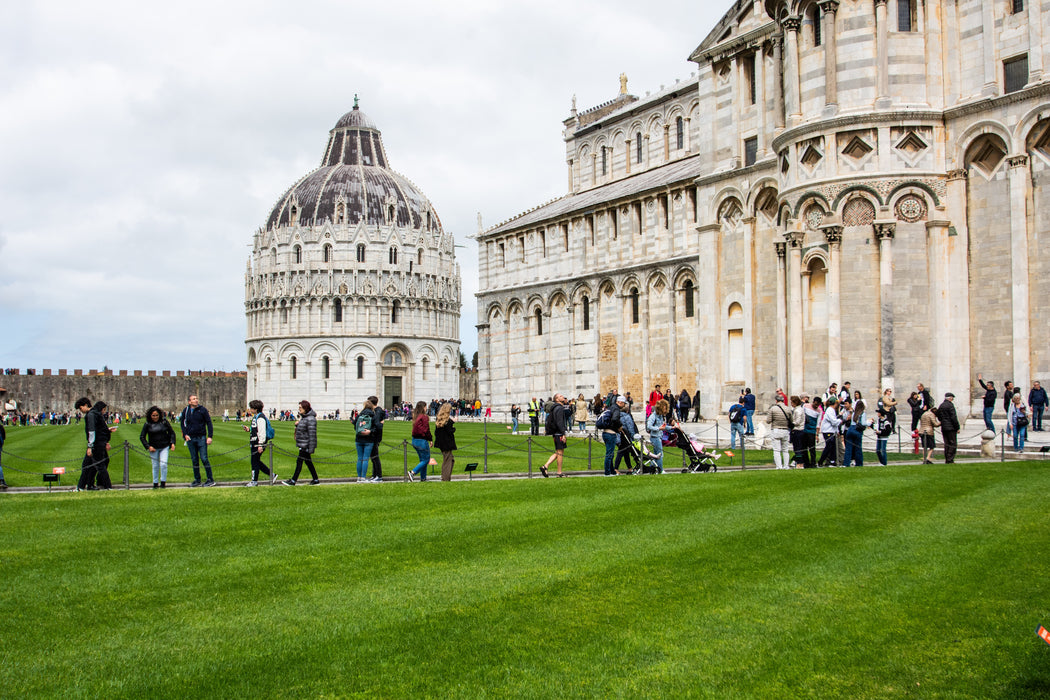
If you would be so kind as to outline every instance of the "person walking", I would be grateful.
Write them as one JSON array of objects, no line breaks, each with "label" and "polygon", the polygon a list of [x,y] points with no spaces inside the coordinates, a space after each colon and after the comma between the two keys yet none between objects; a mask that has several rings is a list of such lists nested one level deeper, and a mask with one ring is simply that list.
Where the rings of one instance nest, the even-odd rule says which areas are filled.
[{"label": "person walking", "polygon": [[549,478],[548,469],[552,462],[557,462],[557,477],[563,477],[563,462],[566,445],[567,424],[568,420],[567,415],[568,411],[566,397],[560,393],[556,393],[553,400],[553,404],[548,412],[545,424],[545,432],[552,437],[554,445],[554,452],[540,468],[541,473],[544,478]]},{"label": "person walking", "polygon": [[1040,381],[1034,381],[1028,397],[1028,404],[1031,409],[1031,426],[1033,431],[1042,432],[1042,419],[1044,410],[1048,403],[1047,393],[1041,386]]},{"label": "person walking", "polygon": [[742,402],[743,396],[742,392],[740,399],[730,407],[728,414],[731,436],[731,448],[736,448],[736,442],[738,435],[740,439],[740,447],[743,449],[746,432],[746,420],[747,422],[746,410]]},{"label": "person walking", "polygon": [[416,451],[420,461],[408,474],[409,480],[414,480],[415,475],[419,475],[421,481],[427,481],[427,470],[430,460],[430,444],[433,440],[429,425],[429,417],[427,411],[427,406],[424,401],[417,402],[413,411],[413,421],[411,433],[411,444]]},{"label": "person walking", "polygon": [[140,433],[140,442],[149,452],[152,466],[153,488],[166,488],[167,468],[170,451],[174,449],[177,435],[159,407],[151,406],[146,412],[146,420]]},{"label": "person walking", "polygon": [[453,451],[457,449],[455,438],[455,422],[451,417],[451,405],[445,402],[440,408],[436,417],[433,446],[442,452],[441,475],[441,481],[451,481],[454,464]]},{"label": "person walking", "polygon": [[596,420],[596,428],[600,430],[605,447],[604,466],[604,476],[615,476],[614,458],[619,438],[619,432],[622,426],[622,408],[627,404],[624,396],[616,396],[615,400],[609,408],[603,410]]},{"label": "person walking", "polygon": [[693,422],[697,422],[701,419],[700,410],[701,391],[698,388],[693,397],[692,402],[692,408],[694,413],[693,418]]},{"label": "person walking", "polygon": [[516,404],[512,404],[510,409],[510,413],[512,422],[511,430],[513,435],[516,435],[518,431],[519,417],[521,411],[520,407]]},{"label": "person walking", "polygon": [[243,428],[249,433],[249,440],[251,471],[251,477],[246,486],[255,488],[258,484],[258,477],[260,472],[266,474],[270,479],[271,484],[278,479],[276,472],[271,473],[270,469],[263,463],[262,455],[270,438],[271,430],[269,422],[264,413],[264,405],[262,401],[256,399],[249,402],[248,413],[251,422]]},{"label": "person walking", "polygon": [[742,402],[746,413],[747,429],[745,434],[748,436],[754,436],[754,430],[753,417],[756,410],[756,396],[752,393],[750,388],[745,388]]},{"label": "person walking", "polygon": [[99,401],[92,405],[89,399],[82,397],[75,402],[75,407],[84,417],[84,423],[87,440],[86,454],[83,460],[81,474],[76,490],[109,490],[112,486],[108,472],[110,441],[110,435],[118,428],[107,426],[103,412],[106,407],[105,402]]},{"label": "person walking", "polygon": [[817,464],[816,447],[816,440],[822,415],[823,403],[821,397],[814,397],[810,403],[803,403],[804,418],[805,422],[802,431],[802,437],[801,447],[803,455],[803,468],[816,468]]},{"label": "person walking", "polygon": [[296,446],[299,450],[296,463],[296,468],[291,478],[280,483],[289,486],[295,486],[305,463],[312,477],[310,484],[315,485],[320,483],[312,459],[312,454],[316,451],[317,443],[317,423],[316,414],[308,400],[302,400],[299,404],[298,412],[299,416],[295,424],[294,437]]},{"label": "person walking", "polygon": [[935,428],[940,427],[941,423],[939,419],[937,408],[929,407],[920,418],[919,433],[924,452],[924,457],[923,464],[933,464],[931,457],[935,447]]},{"label": "person walking", "polygon": [[213,424],[207,408],[200,404],[197,395],[191,394],[188,398],[188,405],[183,409],[179,419],[184,441],[188,448],[193,468],[194,481],[189,486],[194,487],[202,487],[200,468],[200,463],[204,464],[207,479],[203,486],[210,487],[215,485],[208,455],[208,446],[213,442]]},{"label": "person walking", "polygon": [[619,436],[619,447],[617,451],[613,472],[620,473],[619,469],[621,460],[625,462],[628,474],[634,470],[632,466],[631,444],[638,433],[638,430],[630,410],[630,399],[625,395],[617,399],[619,405],[619,399],[623,397],[623,404],[620,417],[621,426]]},{"label": "person walking", "polygon": [[980,386],[985,392],[983,399],[983,417],[986,429],[995,432],[995,427],[992,421],[992,416],[994,411],[997,395],[997,391],[995,388],[994,381],[989,380],[987,383],[983,381],[981,373],[977,373],[977,378]]},{"label": "person walking", "polygon": [[841,422],[838,416],[838,398],[833,394],[827,400],[820,423],[819,429],[824,441],[824,445],[818,466],[823,467],[837,465],[837,454],[836,439]]},{"label": "person walking", "polygon": [[951,392],[946,392],[944,400],[938,408],[938,415],[941,422],[941,430],[945,463],[950,464],[954,463],[957,447],[957,435],[960,429],[960,424],[954,404],[955,395]]},{"label": "person walking", "polygon": [[669,423],[673,427],[677,427],[678,423],[670,416],[670,404],[665,399],[657,402],[645,423],[652,449],[657,458],[658,474],[664,474],[663,441],[663,430]]},{"label": "person walking", "polygon": [[887,445],[889,436],[893,433],[894,427],[893,419],[884,406],[880,405],[877,409],[877,421],[875,426],[876,436],[876,456],[882,466],[886,466],[888,462]]},{"label": "person walking", "polygon": [[371,401],[366,399],[362,410],[358,415],[355,421],[355,444],[357,452],[357,483],[363,483],[368,481],[367,474],[372,452],[374,446],[372,432],[375,421],[375,414],[374,405]]},{"label": "person walking", "polygon": [[1023,453],[1029,424],[1028,408],[1024,403],[1019,392],[1013,392],[1011,396],[1011,404],[1007,419],[1007,434],[1013,436],[1013,444],[1014,448],[1017,453]]},{"label": "person walking", "polygon": [[374,405],[374,415],[372,431],[373,445],[370,459],[372,467],[372,476],[369,481],[375,483],[382,483],[382,468],[380,455],[384,424],[387,414],[385,410],[380,404],[378,397],[374,396],[370,396],[368,400]]},{"label": "person walking", "polygon": [[767,417],[770,428],[770,438],[772,446],[774,462],[776,469],[791,469],[788,447],[793,423],[792,414],[785,405],[783,394],[778,392],[774,403],[769,409]]}]

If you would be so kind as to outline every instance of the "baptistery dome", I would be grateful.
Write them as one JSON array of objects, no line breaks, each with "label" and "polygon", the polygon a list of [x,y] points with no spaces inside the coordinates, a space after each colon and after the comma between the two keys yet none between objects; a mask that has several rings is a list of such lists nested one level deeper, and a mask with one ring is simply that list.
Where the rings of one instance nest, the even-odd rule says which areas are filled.
[{"label": "baptistery dome", "polygon": [[296,181],[274,205],[264,226],[256,231],[245,283],[250,398],[259,398],[270,407],[291,408],[305,397],[320,411],[348,410],[373,393],[387,406],[399,401],[458,396],[460,277],[452,234],[445,232],[431,203],[415,184],[390,168],[382,136],[375,123],[360,110],[356,102],[352,110],[341,117],[329,133],[320,166]]}]

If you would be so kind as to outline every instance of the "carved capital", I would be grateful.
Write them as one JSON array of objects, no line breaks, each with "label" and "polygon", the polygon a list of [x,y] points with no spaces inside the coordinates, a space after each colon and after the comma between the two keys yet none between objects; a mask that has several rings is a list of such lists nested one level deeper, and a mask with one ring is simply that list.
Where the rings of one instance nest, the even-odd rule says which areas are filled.
[{"label": "carved capital", "polygon": [[1020,155],[1017,155],[1008,157],[1007,160],[1009,167],[1012,168],[1025,167],[1028,163],[1028,157],[1025,153]]},{"label": "carved capital", "polygon": [[884,5],[883,6],[887,4],[887,0],[875,0],[875,4],[876,8],[880,6],[880,5]]},{"label": "carved capital", "polygon": [[775,250],[778,258],[783,259],[786,255],[786,249],[787,245],[786,242],[778,242],[780,241],[774,243]]},{"label": "carved capital", "polygon": [[797,33],[801,26],[801,18],[797,16],[790,16],[784,18],[781,23],[784,29],[788,31]]},{"label": "carved capital", "polygon": [[954,169],[947,172],[947,178],[949,181],[956,180],[964,180],[968,179],[968,175],[969,171],[966,169]]},{"label": "carved capital", "polygon": [[895,237],[896,220],[890,221],[877,221],[873,222],[873,226],[877,240],[891,240]]},{"label": "carved capital", "polygon": [[836,14],[839,6],[839,0],[820,0],[819,6],[822,13],[829,13]]},{"label": "carved capital", "polygon": [[828,243],[834,245],[840,243],[842,238],[843,226],[839,224],[828,224],[820,227]]},{"label": "carved capital", "polygon": [[789,231],[785,233],[786,242],[794,249],[801,248],[806,234],[802,231]]}]

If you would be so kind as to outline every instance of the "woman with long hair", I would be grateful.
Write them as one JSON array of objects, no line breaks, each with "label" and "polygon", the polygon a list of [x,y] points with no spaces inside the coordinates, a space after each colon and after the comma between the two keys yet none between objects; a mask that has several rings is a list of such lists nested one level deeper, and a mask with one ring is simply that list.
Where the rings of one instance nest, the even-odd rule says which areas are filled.
[{"label": "woman with long hair", "polygon": [[280,482],[288,486],[295,486],[304,464],[309,470],[312,478],[310,483],[314,485],[319,484],[318,476],[312,461],[312,455],[317,446],[317,427],[316,414],[308,400],[301,400],[298,410],[299,417],[295,424],[294,436],[296,445],[299,449],[295,471],[291,479]]},{"label": "woman with long hair", "polygon": [[[140,434],[140,442],[149,450],[152,466],[153,488],[166,488],[166,483],[169,452],[175,448],[176,434],[174,430],[159,407],[153,406],[146,411],[146,421]],[[0,479],[2,479],[2,472],[0,472]]]},{"label": "woman with long hair", "polygon": [[658,474],[664,474],[663,457],[663,431],[668,422],[673,426],[677,425],[670,413],[670,404],[666,399],[662,399],[655,404],[652,412],[645,422],[653,452],[657,457]]},{"label": "woman with long hair", "polygon": [[436,428],[434,432],[434,447],[440,450],[442,454],[441,475],[441,481],[450,481],[454,465],[453,451],[457,448],[454,435],[455,431],[455,421],[450,417],[451,405],[445,402],[439,409],[435,420]]},{"label": "woman with long hair", "polygon": [[[419,463],[408,474],[410,480],[414,480],[415,475],[419,475],[421,481],[427,481],[427,468],[430,461],[430,444],[433,440],[429,425],[429,420],[426,403],[418,400],[413,411],[412,438],[412,445],[420,459]],[[451,405],[446,403],[441,407],[451,409]]]}]

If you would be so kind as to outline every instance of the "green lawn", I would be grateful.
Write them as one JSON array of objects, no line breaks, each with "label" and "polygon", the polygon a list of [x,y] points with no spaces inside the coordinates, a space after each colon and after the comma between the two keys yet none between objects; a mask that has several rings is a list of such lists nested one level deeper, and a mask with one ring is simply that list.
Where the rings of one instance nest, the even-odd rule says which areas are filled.
[{"label": "green lawn", "polygon": [[[41,473],[51,473],[54,467],[65,467],[62,485],[75,484],[83,457],[85,441],[83,425],[10,427],[2,458],[7,484],[14,486],[41,486]],[[457,424],[456,474],[462,475],[465,463],[478,462],[478,475],[487,469],[491,473],[525,473],[529,471],[529,435],[512,435],[507,425],[463,422]],[[350,421],[320,421],[318,425],[318,449],[314,459],[321,479],[356,477],[354,435]],[[221,482],[246,481],[249,476],[247,437],[240,422],[214,423],[215,437],[209,452],[216,479]],[[142,424],[123,424],[113,436],[110,473],[115,485],[123,480],[123,441],[130,442],[129,471],[131,484],[148,484],[153,480],[149,459],[138,439]],[[405,421],[388,421],[385,425],[383,447],[381,453],[384,475],[390,479],[404,474],[406,461],[410,469],[419,461],[410,444],[410,424]],[[601,471],[605,445],[600,441],[569,437],[565,466],[568,471]],[[279,474],[286,479],[293,472],[297,454],[291,422],[274,421],[276,436],[273,460]],[[187,448],[179,441],[169,460],[169,484],[186,484],[193,480]],[[553,450],[551,437],[532,438],[532,465],[534,475]],[[745,457],[749,466],[771,466],[772,451],[748,449]],[[683,454],[675,447],[665,448],[665,468],[680,471]],[[718,460],[719,468],[740,467],[742,454],[738,448]],[[890,444],[890,460],[916,460],[905,443],[903,454],[896,454],[897,444]],[[715,436],[713,428],[706,427],[700,438],[713,445]],[[873,451],[866,454],[866,463],[877,464]],[[729,443],[725,430],[720,432],[723,448]]]},{"label": "green lawn", "polygon": [[0,696],[9,697],[680,697],[1004,698],[1045,697],[1050,693],[1050,648],[1033,634],[1038,624],[1050,624],[1050,586],[1045,573],[1050,544],[1050,467],[1040,461],[842,470],[764,471],[645,478],[538,480],[270,488],[3,495],[0,499],[0,611]]}]

